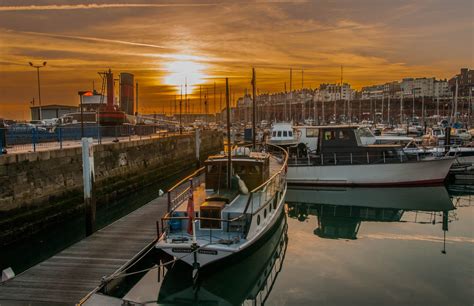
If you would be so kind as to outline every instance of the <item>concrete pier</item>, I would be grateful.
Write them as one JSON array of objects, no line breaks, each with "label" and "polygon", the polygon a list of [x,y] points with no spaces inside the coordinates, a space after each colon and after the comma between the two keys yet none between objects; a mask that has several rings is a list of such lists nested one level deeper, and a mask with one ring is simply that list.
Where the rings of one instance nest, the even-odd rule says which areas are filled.
[{"label": "concrete pier", "polygon": [[92,290],[99,285],[102,277],[111,274],[156,238],[156,222],[165,212],[167,208],[167,194],[152,201],[126,216],[113,223],[81,241],[69,247],[56,255],[20,274],[15,278],[0,285],[0,305],[28,305],[32,304],[49,305],[73,305],[77,303]]},{"label": "concrete pier", "polygon": [[[4,246],[47,228],[53,224],[84,213],[84,204],[81,147],[28,153],[0,155],[0,246]],[[100,144],[93,146],[95,169],[94,193],[96,197],[97,208],[103,205],[159,182],[196,165],[196,155],[202,159],[223,149],[223,138],[221,133],[216,131],[203,131],[200,135],[200,144],[196,146],[196,135],[192,133],[165,137]],[[198,155],[196,149],[200,150]]]}]

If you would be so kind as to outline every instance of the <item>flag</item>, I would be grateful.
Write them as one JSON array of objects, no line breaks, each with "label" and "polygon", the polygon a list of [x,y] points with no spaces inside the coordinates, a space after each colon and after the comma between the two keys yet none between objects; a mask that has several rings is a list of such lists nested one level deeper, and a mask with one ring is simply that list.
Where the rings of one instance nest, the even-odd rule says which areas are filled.
[{"label": "flag", "polygon": [[188,234],[193,235],[193,231],[194,213],[194,209],[193,192],[191,187],[190,190],[190,194],[188,199],[187,212],[189,220],[188,221],[188,226],[187,230]]}]

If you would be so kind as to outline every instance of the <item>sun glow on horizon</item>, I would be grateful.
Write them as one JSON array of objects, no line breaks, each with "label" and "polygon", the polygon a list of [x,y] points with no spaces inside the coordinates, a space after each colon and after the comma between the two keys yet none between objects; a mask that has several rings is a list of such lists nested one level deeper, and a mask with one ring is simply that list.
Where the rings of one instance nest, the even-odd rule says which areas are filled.
[{"label": "sun glow on horizon", "polygon": [[187,93],[192,94],[197,84],[202,84],[208,76],[205,72],[207,66],[201,63],[189,60],[179,60],[166,63],[164,67],[166,72],[162,82],[166,85],[174,86],[179,94],[182,86],[183,86],[183,95],[185,92],[185,86],[187,83]]}]

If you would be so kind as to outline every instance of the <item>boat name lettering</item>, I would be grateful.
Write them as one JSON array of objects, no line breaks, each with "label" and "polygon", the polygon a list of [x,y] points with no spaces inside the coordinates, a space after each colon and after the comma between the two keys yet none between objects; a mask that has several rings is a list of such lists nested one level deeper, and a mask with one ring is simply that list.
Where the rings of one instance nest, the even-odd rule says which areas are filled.
[{"label": "boat name lettering", "polygon": [[198,253],[202,254],[213,255],[217,255],[218,253],[218,251],[214,250],[207,250],[202,249],[198,250]]},{"label": "boat name lettering", "polygon": [[172,252],[177,253],[191,253],[192,251],[192,249],[190,248],[172,248]]}]

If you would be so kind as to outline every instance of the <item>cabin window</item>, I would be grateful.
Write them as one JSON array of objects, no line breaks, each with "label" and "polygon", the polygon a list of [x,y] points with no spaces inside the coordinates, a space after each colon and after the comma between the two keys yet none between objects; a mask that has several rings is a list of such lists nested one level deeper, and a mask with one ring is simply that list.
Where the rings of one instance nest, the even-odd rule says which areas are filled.
[{"label": "cabin window", "polygon": [[260,215],[257,215],[257,225],[260,225]]},{"label": "cabin window", "polygon": [[272,134],[273,137],[276,137],[277,134],[276,131],[273,131]]},{"label": "cabin window", "polygon": [[345,131],[341,130],[340,132],[339,130],[338,137],[338,138],[343,140],[347,140],[349,139],[349,135],[348,135],[347,131]]},{"label": "cabin window", "polygon": [[306,131],[306,137],[310,138],[313,137],[318,137],[319,131],[318,129],[312,128],[307,128]]},{"label": "cabin window", "polygon": [[293,132],[292,131],[288,131],[288,135],[291,137],[293,137]]},{"label": "cabin window", "polygon": [[282,132],[280,131],[278,131],[278,137],[281,137],[282,136]]},{"label": "cabin window", "polygon": [[252,165],[254,166],[250,166],[246,169],[248,170],[248,174],[260,174],[260,167],[256,165]]},{"label": "cabin window", "polygon": [[247,172],[246,167],[243,165],[234,165],[235,172],[240,175],[245,175]]},{"label": "cabin window", "polygon": [[264,218],[266,218],[267,214],[267,210],[265,207],[264,212]]},{"label": "cabin window", "polygon": [[283,131],[283,137],[287,137],[288,135],[287,136],[287,131]]},{"label": "cabin window", "polygon": [[324,134],[324,139],[327,140],[332,140],[336,139],[335,134],[336,134],[335,131],[325,131]]}]

